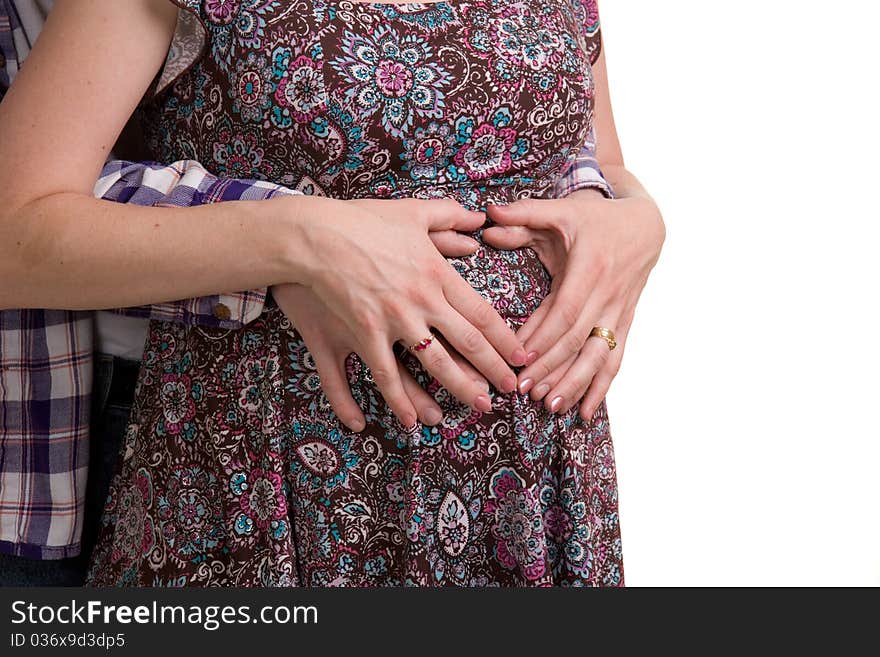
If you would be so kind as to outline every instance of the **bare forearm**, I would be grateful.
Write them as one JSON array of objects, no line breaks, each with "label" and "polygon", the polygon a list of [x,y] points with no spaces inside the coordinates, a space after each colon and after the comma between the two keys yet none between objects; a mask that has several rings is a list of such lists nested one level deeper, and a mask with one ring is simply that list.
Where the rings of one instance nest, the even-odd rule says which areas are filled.
[{"label": "bare forearm", "polygon": [[628,170],[623,164],[608,164],[604,163],[600,165],[604,177],[611,186],[614,191],[615,198],[620,199],[643,199],[653,203],[653,199],[635,175]]},{"label": "bare forearm", "polygon": [[[628,218],[628,224],[633,227],[635,236],[652,244],[652,249],[656,249],[657,253],[665,240],[666,230],[662,215],[657,204],[638,179],[621,163],[605,163],[601,165],[604,177],[613,189],[614,197],[613,201],[601,200],[612,204],[621,209]],[[593,189],[586,188],[574,192],[571,196],[596,197],[601,193]]]},{"label": "bare forearm", "polygon": [[230,202],[190,208],[139,207],[94,199],[82,195],[64,193],[37,200],[0,219],[0,308],[22,307],[90,309],[138,305],[297,281],[301,274],[295,261],[296,245],[303,239],[303,213],[318,211],[321,201],[298,196],[261,201]]}]

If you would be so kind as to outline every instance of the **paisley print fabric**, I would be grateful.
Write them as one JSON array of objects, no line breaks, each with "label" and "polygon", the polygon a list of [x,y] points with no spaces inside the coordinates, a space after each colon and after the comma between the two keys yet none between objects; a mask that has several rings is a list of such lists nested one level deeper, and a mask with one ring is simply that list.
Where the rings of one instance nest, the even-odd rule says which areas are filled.
[{"label": "paisley print fabric", "polygon": [[[479,413],[453,399],[404,349],[398,353],[409,371],[444,409],[439,426],[402,427],[385,404],[364,363],[353,353],[346,361],[348,380],[368,422],[362,433],[350,432],[331,411],[311,355],[298,331],[271,301],[257,321],[234,331],[153,322],[125,447],[108,503],[89,581],[94,584],[177,586],[546,586],[623,585],[614,458],[605,403],[587,423],[576,412],[552,415],[526,395],[491,390],[492,412]],[[525,197],[549,198],[561,171],[591,130],[593,95],[591,65],[598,55],[599,33],[595,0],[466,0],[458,3],[362,4],[339,0],[188,0],[178,3],[200,21],[206,36],[200,59],[142,106],[145,127],[155,159],[196,158],[220,174],[271,180],[314,194],[343,198],[452,198],[475,210]],[[550,290],[550,276],[531,248],[500,252],[484,244],[473,256],[450,259],[458,271],[515,328],[523,324]]]}]

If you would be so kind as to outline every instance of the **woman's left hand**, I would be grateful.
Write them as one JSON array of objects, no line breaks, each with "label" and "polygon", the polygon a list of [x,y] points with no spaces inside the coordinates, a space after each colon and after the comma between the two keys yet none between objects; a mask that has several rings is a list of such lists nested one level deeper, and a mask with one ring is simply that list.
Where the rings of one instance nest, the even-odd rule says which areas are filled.
[{"label": "woman's left hand", "polygon": [[[552,277],[551,291],[517,333],[529,356],[526,367],[517,375],[520,393],[530,392],[533,400],[545,399],[545,406],[553,412],[565,412],[580,401],[580,415],[588,421],[599,406],[620,366],[627,335],[638,299],[659,256],[665,237],[665,229],[658,207],[646,196],[609,200],[596,190],[584,188],[564,198],[548,200],[524,199],[505,206],[490,206],[487,214],[497,225],[484,230],[483,239],[495,248],[509,249],[532,247]],[[612,352],[603,338],[588,339],[595,326],[612,329],[618,345]]]}]

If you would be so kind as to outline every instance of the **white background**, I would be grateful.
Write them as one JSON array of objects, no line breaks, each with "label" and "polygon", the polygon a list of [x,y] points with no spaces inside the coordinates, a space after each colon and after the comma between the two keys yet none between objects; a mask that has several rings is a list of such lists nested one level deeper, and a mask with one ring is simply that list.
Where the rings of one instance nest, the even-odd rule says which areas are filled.
[{"label": "white background", "polygon": [[880,431],[878,427],[880,355],[878,161],[880,4],[861,0],[797,1],[599,0],[613,105],[627,165],[645,184],[663,210],[668,233],[665,249],[640,303],[621,372],[607,399],[618,461],[625,570],[627,585],[880,585]]}]

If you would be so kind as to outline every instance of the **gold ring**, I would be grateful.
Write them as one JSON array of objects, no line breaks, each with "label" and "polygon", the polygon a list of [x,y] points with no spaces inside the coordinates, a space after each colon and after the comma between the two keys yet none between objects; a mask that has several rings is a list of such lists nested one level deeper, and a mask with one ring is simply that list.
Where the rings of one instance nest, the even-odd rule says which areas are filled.
[{"label": "gold ring", "polygon": [[597,326],[591,330],[590,337],[599,337],[605,340],[610,350],[612,351],[616,348],[617,344],[613,331],[606,328]]},{"label": "gold ring", "polygon": [[435,337],[433,330],[430,336],[425,338],[414,344],[409,346],[408,350],[415,352],[424,350],[434,341]]}]

